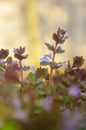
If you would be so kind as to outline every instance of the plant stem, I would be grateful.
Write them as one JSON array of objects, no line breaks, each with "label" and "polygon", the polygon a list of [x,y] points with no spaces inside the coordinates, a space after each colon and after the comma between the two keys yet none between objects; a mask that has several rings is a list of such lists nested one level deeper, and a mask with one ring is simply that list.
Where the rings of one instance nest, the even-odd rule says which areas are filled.
[{"label": "plant stem", "polygon": [[22,62],[21,59],[19,63],[20,65],[20,76],[21,86],[20,90],[22,93],[22,88],[23,76],[22,66]]},{"label": "plant stem", "polygon": [[23,80],[23,75],[22,66],[22,62],[21,61],[19,62],[20,66],[20,73],[21,83]]},{"label": "plant stem", "polygon": [[[55,56],[56,51],[57,47],[57,43],[56,42],[53,53],[52,64],[54,64]],[[51,84],[52,77],[53,71],[53,69],[51,65],[50,67],[50,71],[49,80],[49,84]]]}]

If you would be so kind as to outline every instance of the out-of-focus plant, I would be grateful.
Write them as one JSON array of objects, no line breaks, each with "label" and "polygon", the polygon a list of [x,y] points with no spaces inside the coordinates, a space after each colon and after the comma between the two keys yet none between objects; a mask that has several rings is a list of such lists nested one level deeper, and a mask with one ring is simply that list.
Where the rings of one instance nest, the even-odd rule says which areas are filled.
[{"label": "out-of-focus plant", "polygon": [[[41,59],[40,57],[40,67],[36,69],[35,70],[35,66],[31,65],[23,65],[23,60],[27,58],[28,56],[29,55],[23,53],[25,53],[25,47],[15,48],[14,49],[14,58],[12,58],[9,54],[9,50],[7,49],[1,49],[0,52],[0,130],[79,130],[81,129],[85,130],[86,98],[86,69],[82,66],[84,62],[84,60],[82,56],[76,56],[73,58],[73,62],[71,65],[70,60],[61,62],[55,61],[55,55],[58,54],[65,52],[62,48],[62,46],[65,41],[68,37],[65,30],[58,28],[57,32],[52,35],[52,37],[55,42],[52,46],[50,43],[45,43],[50,52],[49,54],[45,54]],[[27,77],[24,77],[24,71],[28,71],[28,73]],[[60,67],[64,67],[64,72],[60,72]],[[49,68],[50,66],[50,71],[48,70]]]}]

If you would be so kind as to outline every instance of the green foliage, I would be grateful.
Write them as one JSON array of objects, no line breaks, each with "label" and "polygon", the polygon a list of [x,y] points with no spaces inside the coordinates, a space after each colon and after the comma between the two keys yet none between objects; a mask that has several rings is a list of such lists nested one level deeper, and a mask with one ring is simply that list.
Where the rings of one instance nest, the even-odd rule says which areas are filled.
[{"label": "green foliage", "polygon": [[44,62],[44,61],[40,63],[41,66],[45,66],[50,64],[48,62]]},{"label": "green foliage", "polygon": [[47,95],[52,93],[52,90],[49,84],[47,84],[42,82],[39,84],[37,84],[36,89],[37,94],[42,97],[46,96]]},{"label": "green foliage", "polygon": [[[68,59],[68,62],[61,62],[55,61],[55,56],[57,52],[59,54],[64,52],[66,50],[62,50],[61,46],[57,46],[60,44],[63,44],[68,37],[65,30],[58,28],[57,32],[52,35],[52,37],[54,41],[54,45],[50,45],[49,43],[45,43],[46,47],[47,45],[48,50],[52,51],[52,53],[46,54],[45,54],[43,58],[40,59],[40,67],[35,70],[33,66],[25,65],[24,67],[22,64],[22,60],[26,59],[28,55],[24,55],[25,49],[25,47],[15,48],[14,49],[14,57],[18,60],[14,60],[10,55],[8,58],[9,52],[9,50],[3,49],[0,50],[0,105],[0,130],[76,130],[74,129],[79,130],[78,126],[79,123],[81,127],[82,125],[82,130],[85,130],[86,114],[86,69],[82,67],[84,60],[82,56],[76,56],[74,59],[73,57],[73,61],[72,65]],[[22,72],[26,70],[30,70],[30,71],[27,77],[24,76]],[[62,72],[61,73],[60,68],[62,67],[64,68]]]},{"label": "green foliage", "polygon": [[65,52],[65,50],[56,50],[55,52],[56,54],[60,54]]},{"label": "green foliage", "polygon": [[45,44],[49,50],[53,51],[54,47],[48,43],[45,43]]},{"label": "green foliage", "polygon": [[2,129],[0,129],[1,130],[17,130],[17,128],[15,122],[11,121],[8,122],[4,125]]},{"label": "green foliage", "polygon": [[43,68],[39,67],[41,68],[37,68],[36,74],[37,78],[41,78],[39,77],[43,78],[46,78],[48,71],[48,69],[47,68]]},{"label": "green foliage", "polygon": [[33,84],[37,83],[36,82],[36,77],[35,73],[33,73],[31,72],[28,77],[29,82]]},{"label": "green foliage", "polygon": [[0,67],[0,75],[3,75],[4,71],[3,68]]}]

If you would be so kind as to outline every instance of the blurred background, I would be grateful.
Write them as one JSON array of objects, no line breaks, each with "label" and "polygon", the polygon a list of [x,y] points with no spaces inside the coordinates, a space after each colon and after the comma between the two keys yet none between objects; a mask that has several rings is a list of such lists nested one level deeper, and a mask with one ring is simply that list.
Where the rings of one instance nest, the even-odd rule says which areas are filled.
[{"label": "blurred background", "polygon": [[27,51],[25,52],[29,54],[29,58],[25,61],[29,64],[39,65],[39,59],[46,53],[48,53],[47,49],[44,44],[46,42],[51,43],[55,42],[52,39],[52,33],[56,31],[58,27],[61,27],[68,31],[67,32],[69,36],[69,38],[65,43],[62,48],[66,50],[64,54],[57,56],[56,58],[58,61],[71,59],[76,55],[80,56],[84,56],[85,60],[86,58],[86,8],[86,0],[0,0],[0,48],[6,48],[10,49],[10,53],[12,54],[14,48],[21,46],[25,46]]}]

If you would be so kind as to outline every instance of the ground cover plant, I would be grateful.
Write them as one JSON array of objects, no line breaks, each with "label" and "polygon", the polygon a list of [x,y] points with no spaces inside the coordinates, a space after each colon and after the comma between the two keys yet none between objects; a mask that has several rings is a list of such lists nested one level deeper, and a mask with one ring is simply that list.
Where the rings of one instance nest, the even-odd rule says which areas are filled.
[{"label": "ground cover plant", "polygon": [[[35,70],[35,66],[25,65],[23,65],[23,60],[25,60],[28,56],[25,52],[25,47],[14,48],[14,57],[12,58],[9,53],[9,49],[1,49],[0,52],[0,130],[86,130],[86,123],[85,125],[86,117],[86,70],[83,66],[84,60],[82,56],[75,56],[72,61],[73,61],[71,64],[70,60],[66,61],[58,62],[59,61],[54,59],[57,54],[61,54],[65,52],[66,51],[62,49],[62,46],[68,37],[68,36],[65,30],[61,28],[58,28],[57,32],[52,34],[53,44],[47,43],[45,43],[45,44],[49,51],[49,54],[45,54],[41,59],[40,57],[40,67],[36,69]],[[24,78],[24,71],[28,71],[28,75]],[[63,71],[60,71],[60,68],[63,68]]]}]

